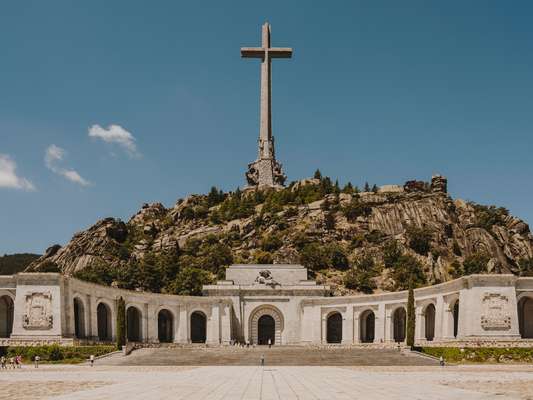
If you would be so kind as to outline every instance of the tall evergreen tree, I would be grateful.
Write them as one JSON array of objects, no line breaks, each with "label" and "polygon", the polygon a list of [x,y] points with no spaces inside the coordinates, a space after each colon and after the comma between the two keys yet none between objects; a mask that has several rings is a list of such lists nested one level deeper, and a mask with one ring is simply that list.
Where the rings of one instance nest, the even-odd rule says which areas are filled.
[{"label": "tall evergreen tree", "polygon": [[314,176],[314,180],[315,179],[321,180],[322,179],[322,175],[319,169],[318,168],[315,172],[313,178]]},{"label": "tall evergreen tree", "polygon": [[126,320],[125,301],[121,296],[117,301],[117,311],[116,326],[117,324],[116,333],[116,340],[117,348],[120,349],[126,344]]},{"label": "tall evergreen tree", "polygon": [[365,182],[364,188],[364,192],[370,192],[370,187],[368,182]]},{"label": "tall evergreen tree", "polygon": [[408,296],[407,309],[407,326],[406,343],[411,349],[414,345],[415,341],[415,326],[416,322],[415,309],[414,293],[412,281],[409,284]]}]

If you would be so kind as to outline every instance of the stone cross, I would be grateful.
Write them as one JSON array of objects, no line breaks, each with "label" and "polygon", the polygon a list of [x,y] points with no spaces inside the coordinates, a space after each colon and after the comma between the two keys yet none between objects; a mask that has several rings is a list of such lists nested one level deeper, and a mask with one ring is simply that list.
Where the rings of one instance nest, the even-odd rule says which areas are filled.
[{"label": "stone cross", "polygon": [[275,159],[274,140],[272,133],[271,112],[271,62],[272,58],[290,58],[292,55],[292,48],[281,48],[271,47],[270,36],[270,25],[267,21],[262,27],[262,47],[245,47],[241,48],[241,56],[244,58],[259,58],[262,60],[261,65],[261,84],[260,107],[260,129],[259,140],[258,159],[249,165],[249,169],[246,175],[249,186],[282,186],[286,178],[282,171],[281,166]]}]

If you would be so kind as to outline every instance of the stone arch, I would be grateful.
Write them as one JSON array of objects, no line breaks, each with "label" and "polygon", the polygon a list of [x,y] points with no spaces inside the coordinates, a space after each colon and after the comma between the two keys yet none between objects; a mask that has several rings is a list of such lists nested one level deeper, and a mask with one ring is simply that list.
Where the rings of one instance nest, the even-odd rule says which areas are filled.
[{"label": "stone arch", "polygon": [[167,309],[163,308],[158,313],[158,338],[159,342],[166,343],[172,342],[174,339],[174,317],[171,311]]},{"label": "stone arch", "polygon": [[393,340],[396,342],[404,342],[406,337],[406,311],[404,307],[400,306],[395,309],[392,315],[393,329]]},{"label": "stone arch", "polygon": [[326,339],[327,343],[342,343],[342,335],[343,321],[342,314],[337,311],[333,311],[327,316],[326,323]]},{"label": "stone arch", "polygon": [[207,318],[206,314],[202,311],[193,311],[190,316],[190,338],[192,343],[206,343],[207,337]]},{"label": "stone arch", "polygon": [[112,341],[113,334],[112,333],[112,325],[113,323],[111,307],[105,302],[102,301],[97,304],[97,330],[98,340],[108,342]]},{"label": "stone arch", "polygon": [[435,325],[436,309],[434,304],[430,302],[426,307],[424,311],[424,329],[425,339],[428,341],[433,341],[435,336]]},{"label": "stone arch", "polygon": [[86,336],[85,319],[86,318],[85,313],[85,305],[83,300],[80,297],[76,296],[73,299],[74,321],[74,333],[75,337],[79,339],[87,337]]},{"label": "stone arch", "polygon": [[[284,326],[283,316],[280,310],[271,305],[264,305],[257,308],[251,313],[249,321],[249,336],[251,344],[259,344],[259,334],[263,332],[259,332],[259,320],[266,315],[273,319],[274,323],[274,337],[271,338],[272,344],[282,344],[282,337],[281,337]],[[272,322],[267,316],[262,321],[270,323]],[[265,334],[262,339],[266,340],[268,339]]]},{"label": "stone arch", "polygon": [[8,295],[2,295],[0,298],[0,337],[5,338],[9,338],[12,332],[13,327],[14,313],[14,301],[12,297]]},{"label": "stone arch", "polygon": [[360,325],[360,341],[363,343],[373,343],[375,338],[375,314],[373,310],[365,310],[360,316],[359,327]]},{"label": "stone arch", "polygon": [[526,295],[519,299],[518,304],[518,310],[519,330],[520,334],[523,339],[533,339],[533,297]]},{"label": "stone arch", "polygon": [[127,308],[126,315],[126,326],[127,340],[131,342],[141,342],[143,338],[142,335],[142,313],[140,309],[132,305]]}]

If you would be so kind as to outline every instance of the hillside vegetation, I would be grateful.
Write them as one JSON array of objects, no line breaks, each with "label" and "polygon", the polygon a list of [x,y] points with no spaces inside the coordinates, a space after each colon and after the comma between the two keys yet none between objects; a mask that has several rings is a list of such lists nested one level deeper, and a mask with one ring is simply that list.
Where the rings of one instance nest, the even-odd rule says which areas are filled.
[{"label": "hillside vegetation", "polygon": [[22,253],[20,254],[16,254],[0,256],[0,275],[11,275],[20,272],[24,271],[30,263],[38,259],[40,255],[28,253]]},{"label": "hillside vegetation", "polygon": [[442,282],[467,274],[478,273],[512,273],[518,275],[533,275],[533,238],[526,223],[510,215],[506,209],[451,199],[444,188],[429,183],[410,181],[404,187],[390,186],[380,188],[367,186],[362,191],[349,183],[342,188],[317,170],[314,178],[292,183],[282,190],[248,190],[224,193],[214,187],[208,195],[193,195],[179,201],[169,209],[159,203],[147,204],[126,223],[113,218],[103,219],[88,229],[75,235],[65,247],[52,246],[44,256],[32,263],[28,269],[32,271],[55,270],[86,280],[124,288],[181,294],[201,294],[201,285],[224,277],[225,268],[232,263],[301,263],[309,269],[312,278],[332,286],[333,294],[367,293],[405,289],[408,281],[412,279],[417,286]]}]

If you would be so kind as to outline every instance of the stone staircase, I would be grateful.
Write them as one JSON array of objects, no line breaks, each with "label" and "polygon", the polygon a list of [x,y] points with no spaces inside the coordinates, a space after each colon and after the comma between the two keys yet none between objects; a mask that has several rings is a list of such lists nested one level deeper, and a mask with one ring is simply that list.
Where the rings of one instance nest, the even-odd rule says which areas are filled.
[{"label": "stone staircase", "polygon": [[270,349],[266,346],[258,346],[254,348],[226,347],[201,347],[167,348],[144,348],[133,351],[129,356],[118,355],[103,359],[98,363],[104,365],[177,365],[200,366],[259,365],[261,356],[264,355],[266,365],[275,366],[385,366],[395,365],[404,366],[438,365],[438,361],[406,350],[361,348],[349,347],[313,348],[301,346],[274,346]]}]

